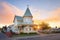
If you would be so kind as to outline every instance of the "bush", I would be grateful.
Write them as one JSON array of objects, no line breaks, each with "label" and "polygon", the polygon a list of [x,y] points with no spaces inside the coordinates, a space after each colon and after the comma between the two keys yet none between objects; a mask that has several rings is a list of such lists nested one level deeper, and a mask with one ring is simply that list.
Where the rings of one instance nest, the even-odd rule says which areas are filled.
[{"label": "bush", "polygon": [[50,29],[51,28],[48,23],[42,22],[40,25],[41,29],[43,30]]}]

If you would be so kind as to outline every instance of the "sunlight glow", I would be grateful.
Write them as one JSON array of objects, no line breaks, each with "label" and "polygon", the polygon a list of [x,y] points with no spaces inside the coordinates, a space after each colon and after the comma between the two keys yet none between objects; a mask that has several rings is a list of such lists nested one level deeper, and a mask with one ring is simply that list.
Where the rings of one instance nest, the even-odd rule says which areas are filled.
[{"label": "sunlight glow", "polygon": [[54,22],[49,22],[49,25],[53,28],[55,28],[57,26],[59,29],[60,27],[60,23]]},{"label": "sunlight glow", "polygon": [[[49,25],[52,27],[55,28],[55,26],[60,27],[60,8],[57,8],[51,11],[47,11],[47,10],[41,10],[42,9],[34,8],[33,6],[31,11],[33,11],[32,14],[33,14],[33,19],[35,24],[40,24],[43,21],[47,22],[47,20]],[[0,12],[0,18],[3,18],[0,20],[0,23],[2,23],[2,24],[0,24],[0,27],[3,26],[2,24],[12,24],[14,19],[14,15],[19,15],[19,16],[22,16],[25,13],[23,12],[24,11],[18,8],[13,5],[9,4],[9,3],[5,3],[5,2],[1,3],[2,7],[3,7],[3,10],[0,9],[2,11]],[[36,20],[38,20],[37,22]],[[43,20],[41,21],[41,20]],[[6,22],[8,22],[6,23]],[[25,11],[25,10],[24,10]],[[34,11],[33,10],[34,10]],[[8,20],[9,19],[9,20]],[[55,21],[55,22],[54,21]],[[38,28],[39,28],[39,27]]]}]

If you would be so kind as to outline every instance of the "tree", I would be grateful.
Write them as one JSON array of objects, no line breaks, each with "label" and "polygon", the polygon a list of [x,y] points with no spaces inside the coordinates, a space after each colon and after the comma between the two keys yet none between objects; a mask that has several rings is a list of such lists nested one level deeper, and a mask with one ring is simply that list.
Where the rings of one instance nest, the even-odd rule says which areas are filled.
[{"label": "tree", "polygon": [[40,25],[40,26],[42,30],[49,29],[51,28],[48,23],[42,22]]}]

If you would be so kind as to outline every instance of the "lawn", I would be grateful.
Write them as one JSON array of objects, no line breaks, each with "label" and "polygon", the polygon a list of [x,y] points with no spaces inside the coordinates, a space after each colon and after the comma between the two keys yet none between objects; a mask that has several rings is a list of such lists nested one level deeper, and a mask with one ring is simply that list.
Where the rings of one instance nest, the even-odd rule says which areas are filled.
[{"label": "lawn", "polygon": [[36,33],[28,33],[30,34],[25,33],[21,33],[19,34],[15,34],[11,37],[21,37],[30,36],[39,35]]}]

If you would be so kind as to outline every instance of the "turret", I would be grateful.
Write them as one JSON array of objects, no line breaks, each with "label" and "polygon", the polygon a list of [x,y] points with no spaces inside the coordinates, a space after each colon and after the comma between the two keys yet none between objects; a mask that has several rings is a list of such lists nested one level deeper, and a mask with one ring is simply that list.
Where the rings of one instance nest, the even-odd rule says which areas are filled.
[{"label": "turret", "polygon": [[26,11],[23,17],[23,22],[26,24],[32,24],[33,20],[32,19],[33,17],[29,9],[29,7],[27,7]]}]

